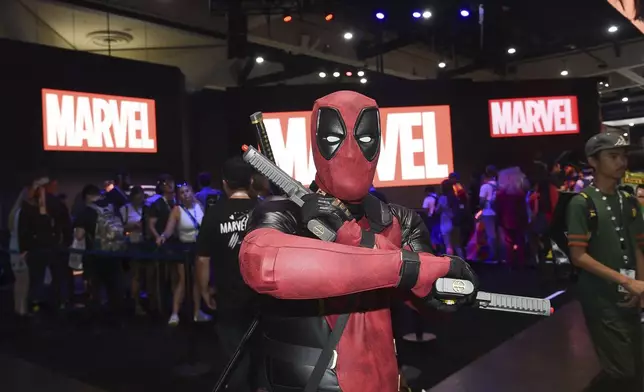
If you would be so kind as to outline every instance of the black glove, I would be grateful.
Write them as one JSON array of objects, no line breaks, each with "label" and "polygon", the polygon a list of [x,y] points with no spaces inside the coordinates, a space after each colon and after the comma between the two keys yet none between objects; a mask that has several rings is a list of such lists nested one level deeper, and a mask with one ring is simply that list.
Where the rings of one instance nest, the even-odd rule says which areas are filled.
[{"label": "black glove", "polygon": [[314,193],[312,194],[308,194],[302,197],[304,203],[301,208],[302,221],[306,223],[313,219],[319,219],[329,224],[332,229],[336,231],[340,229],[344,222],[352,220],[353,216],[343,203],[339,199]]},{"label": "black glove", "polygon": [[473,285],[474,289],[472,293],[462,296],[449,293],[443,294],[437,292],[435,285],[428,297],[425,298],[425,302],[430,306],[438,310],[447,312],[454,311],[465,305],[475,305],[476,301],[476,297],[479,289],[479,280],[475,273],[468,263],[458,256],[454,256],[444,255],[451,259],[449,271],[443,278],[457,279],[470,281]]}]

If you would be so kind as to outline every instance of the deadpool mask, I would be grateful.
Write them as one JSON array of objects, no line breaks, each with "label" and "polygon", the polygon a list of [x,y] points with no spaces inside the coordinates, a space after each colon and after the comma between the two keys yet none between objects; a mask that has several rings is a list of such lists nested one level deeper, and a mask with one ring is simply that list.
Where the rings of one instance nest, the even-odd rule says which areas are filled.
[{"label": "deadpool mask", "polygon": [[312,111],[311,126],[311,141],[314,161],[317,171],[315,182],[320,189],[344,201],[357,202],[367,195],[373,181],[380,151],[381,132],[379,112],[376,101],[353,91],[338,91],[317,100]]}]

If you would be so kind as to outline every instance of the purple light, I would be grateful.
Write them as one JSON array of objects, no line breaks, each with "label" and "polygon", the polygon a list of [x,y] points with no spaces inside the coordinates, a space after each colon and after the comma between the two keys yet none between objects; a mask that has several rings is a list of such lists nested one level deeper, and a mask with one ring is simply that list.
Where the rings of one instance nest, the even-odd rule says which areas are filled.
[{"label": "purple light", "polygon": [[460,11],[460,15],[463,17],[468,17],[470,14],[468,10],[463,9],[463,10]]},{"label": "purple light", "polygon": [[417,11],[416,11],[412,13],[412,16],[417,19],[419,19],[421,17],[421,13]]},{"label": "purple light", "polygon": [[380,12],[376,13],[376,18],[380,20],[383,20],[385,17],[384,13]]}]

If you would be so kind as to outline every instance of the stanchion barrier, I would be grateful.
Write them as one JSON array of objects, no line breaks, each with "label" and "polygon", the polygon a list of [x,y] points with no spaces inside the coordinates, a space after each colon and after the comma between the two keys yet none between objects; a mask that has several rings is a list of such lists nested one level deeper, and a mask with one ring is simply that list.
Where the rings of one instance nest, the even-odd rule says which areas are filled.
[{"label": "stanchion barrier", "polygon": [[[28,254],[40,253],[51,254],[61,253],[78,254],[85,256],[98,256],[120,260],[129,259],[153,263],[158,262],[183,262],[185,266],[185,291],[186,305],[191,311],[193,307],[192,291],[194,267],[194,252],[187,250],[184,244],[167,243],[159,247],[151,243],[144,244],[128,244],[125,250],[117,251],[93,250],[85,250],[61,247],[51,249],[30,251]],[[209,365],[197,361],[197,322],[191,319],[187,348],[184,362],[174,369],[177,374],[187,377],[194,377],[207,373],[210,369]],[[21,252],[0,247],[0,253],[13,254],[21,254]],[[159,272],[157,268],[157,288],[159,288]]]}]

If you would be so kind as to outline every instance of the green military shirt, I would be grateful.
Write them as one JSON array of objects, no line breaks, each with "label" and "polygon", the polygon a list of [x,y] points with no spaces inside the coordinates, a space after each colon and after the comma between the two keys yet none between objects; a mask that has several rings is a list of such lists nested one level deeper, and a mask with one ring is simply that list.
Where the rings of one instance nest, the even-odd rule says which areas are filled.
[{"label": "green military shirt", "polygon": [[[632,198],[628,199],[626,195],[622,192],[622,205],[621,209],[618,194],[605,195],[593,187],[588,187],[581,191],[591,198],[595,206],[597,217],[597,229],[591,234],[589,227],[589,212],[587,202],[582,195],[577,195],[570,201],[566,211],[567,216],[568,242],[569,247],[585,247],[589,255],[599,262],[618,272],[623,268],[628,269],[636,269],[636,258],[635,251],[636,247],[644,248],[644,221],[640,212],[635,206]],[[588,302],[588,305],[603,306],[613,306],[624,299],[624,295],[618,292],[618,285],[598,277],[585,271],[581,271],[579,276],[578,289],[581,302]],[[620,244],[622,237],[624,241],[624,250]]]}]

